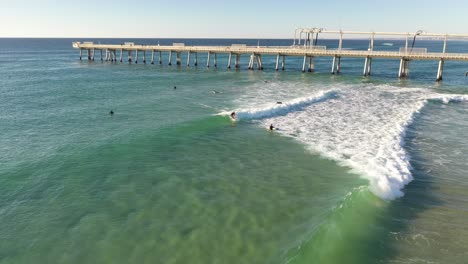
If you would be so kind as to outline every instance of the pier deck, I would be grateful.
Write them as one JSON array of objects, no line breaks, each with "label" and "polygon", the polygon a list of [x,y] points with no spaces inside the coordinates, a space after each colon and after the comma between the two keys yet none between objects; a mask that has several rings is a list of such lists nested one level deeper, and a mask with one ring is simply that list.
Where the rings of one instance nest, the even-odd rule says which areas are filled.
[{"label": "pier deck", "polygon": [[249,46],[240,48],[229,46],[170,46],[148,45],[131,45],[99,44],[84,44],[75,42],[73,47],[86,50],[89,49],[119,51],[136,51],[161,52],[189,52],[193,53],[202,52],[206,52],[222,54],[254,54],[292,56],[305,56],[322,57],[320,56],[332,57],[336,56],[343,57],[351,57],[364,58],[369,57],[376,58],[399,59],[403,57],[412,60],[447,60],[468,61],[468,53],[453,53],[429,52],[425,53],[416,51],[413,52],[409,51],[405,52],[395,51],[373,51],[340,49],[317,49],[300,46]]},{"label": "pier deck", "polygon": [[[119,62],[123,61],[123,54],[127,53],[128,61],[138,63],[138,53],[143,52],[143,63],[146,63],[146,52],[151,52],[151,64],[154,64],[154,54],[159,52],[159,64],[162,64],[161,52],[169,52],[169,65],[172,65],[172,54],[176,53],[176,64],[181,65],[181,53],[187,53],[187,66],[190,65],[190,55],[195,54],[194,66],[198,65],[198,53],[208,53],[206,67],[210,67],[210,55],[213,55],[215,68],[217,64],[216,54],[229,54],[228,68],[231,68],[231,61],[233,54],[235,58],[235,67],[239,69],[240,55],[250,55],[248,69],[254,69],[255,62],[259,70],[263,70],[261,55],[272,55],[277,57],[275,70],[279,69],[280,58],[282,58],[281,67],[284,71],[286,56],[296,56],[303,57],[302,71],[314,71],[313,57],[333,57],[331,74],[340,73],[342,57],[365,58],[363,75],[367,76],[371,74],[372,59],[400,59],[399,77],[409,77],[409,62],[413,60],[435,60],[439,62],[436,80],[441,81],[445,61],[468,61],[468,53],[454,53],[446,52],[447,39],[452,38],[468,40],[468,35],[454,34],[429,34],[419,30],[413,34],[393,32],[381,32],[327,31],[320,28],[300,28],[295,30],[293,46],[249,46],[242,44],[234,44],[230,46],[187,46],[182,43],[175,43],[171,46],[149,45],[136,45],[132,42],[126,42],[122,44],[95,44],[91,42],[73,42],[73,47],[80,50],[80,59],[82,59],[82,51],[87,51],[87,60],[94,60],[95,51],[99,50],[103,61],[102,50],[106,52],[105,61],[117,61],[117,51],[121,52]],[[374,51],[374,39],[376,35],[386,35],[402,36],[406,38],[405,46],[396,51]],[[369,35],[369,50],[361,50],[343,49],[343,38],[345,34]],[[413,48],[417,36],[426,37],[433,37],[443,41],[443,47],[442,52],[429,52],[424,48]],[[316,46],[319,33],[339,34],[339,44],[337,49],[328,49],[324,46]],[[413,40],[410,48],[409,41],[411,36]],[[299,31],[299,38],[295,37]],[[298,39],[298,45],[295,44]],[[300,44],[303,39],[303,45]]]}]

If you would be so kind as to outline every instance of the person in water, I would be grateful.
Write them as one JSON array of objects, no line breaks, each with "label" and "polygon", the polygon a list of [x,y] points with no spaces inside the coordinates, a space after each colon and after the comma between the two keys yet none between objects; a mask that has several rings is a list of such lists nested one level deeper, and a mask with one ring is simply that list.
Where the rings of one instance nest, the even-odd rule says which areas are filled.
[{"label": "person in water", "polygon": [[230,115],[231,118],[234,119],[236,118],[236,113],[234,112],[233,111]]},{"label": "person in water", "polygon": [[112,116],[114,113],[114,111],[112,110],[110,110],[109,114]]},{"label": "person in water", "polygon": [[274,130],[275,128],[272,123],[269,128],[270,130]]}]

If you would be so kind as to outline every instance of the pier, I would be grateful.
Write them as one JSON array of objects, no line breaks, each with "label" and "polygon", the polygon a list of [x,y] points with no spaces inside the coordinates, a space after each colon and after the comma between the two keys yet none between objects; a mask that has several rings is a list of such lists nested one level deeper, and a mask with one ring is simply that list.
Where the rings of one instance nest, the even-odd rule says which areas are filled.
[{"label": "pier", "polygon": [[[96,44],[92,42],[73,42],[73,47],[79,50],[80,61],[85,53],[88,60],[95,61],[95,51],[99,52],[101,61],[139,63],[139,55],[142,63],[147,63],[147,54],[151,56],[150,63],[155,65],[155,54],[157,57],[157,63],[162,64],[162,53],[168,53],[168,65],[172,65],[174,52],[176,65],[182,65],[181,54],[186,52],[187,56],[186,67],[190,66],[192,57],[194,66],[199,66],[198,53],[207,53],[206,67],[210,67],[213,61],[213,67],[218,67],[217,54],[228,54],[227,68],[231,68],[233,56],[235,56],[234,68],[240,68],[240,56],[249,56],[248,70],[263,70],[262,56],[276,56],[275,70],[285,69],[286,57],[293,56],[303,58],[302,72],[314,72],[314,65],[313,58],[318,57],[332,57],[331,74],[339,74],[341,70],[341,57],[363,58],[363,76],[371,75],[372,59],[397,59],[401,61],[397,75],[401,79],[409,76],[410,61],[417,60],[430,60],[439,61],[435,81],[441,81],[443,77],[444,61],[468,61],[468,53],[454,53],[446,52],[448,40],[464,39],[468,41],[468,35],[428,33],[420,31],[414,33],[402,32],[331,31],[320,28],[297,28],[294,33],[292,46],[249,46],[242,44],[233,44],[229,46],[187,46],[183,43],[174,43],[170,45],[137,45],[132,42],[126,42],[122,44]],[[374,50],[374,42],[377,36],[394,36],[405,40],[405,46],[399,47],[399,51],[382,51]],[[343,38],[350,35],[366,36],[369,40],[368,50],[361,50],[343,49]],[[416,37],[430,37],[439,40],[442,46],[442,52],[428,52],[426,48],[414,48]],[[325,46],[318,46],[317,43],[319,34],[330,34],[337,36],[338,48],[330,49]],[[103,51],[106,53],[104,58]]]}]

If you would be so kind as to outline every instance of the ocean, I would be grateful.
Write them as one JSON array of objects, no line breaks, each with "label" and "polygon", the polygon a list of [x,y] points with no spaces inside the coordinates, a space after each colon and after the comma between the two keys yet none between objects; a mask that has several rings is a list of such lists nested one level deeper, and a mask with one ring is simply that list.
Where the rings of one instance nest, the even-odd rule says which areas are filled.
[{"label": "ocean", "polygon": [[[371,77],[362,77],[364,59],[342,58],[341,75],[331,75],[331,58],[315,58],[315,73],[301,73],[302,58],[287,57],[285,71],[275,71],[276,57],[263,56],[264,71],[247,69],[248,56],[241,56],[241,69],[227,69],[227,55],[219,53],[217,67],[206,68],[206,54],[198,54],[199,66],[186,67],[186,54],[182,55],[182,66],[168,66],[168,54],[163,54],[163,65],[102,62],[97,52],[95,61],[79,60],[79,51],[72,48],[72,41],[87,41],[79,39],[0,39],[0,263],[281,263],[465,263],[468,256],[468,88],[468,63],[447,61],[442,82],[436,83],[437,61],[411,61],[409,79],[397,79],[399,60],[374,59]],[[127,41],[143,44],[229,45],[234,43],[267,46],[291,45],[293,40],[163,39],[92,39],[96,43],[120,43]],[[375,50],[396,50],[405,43],[398,40],[376,40]],[[441,41],[417,40],[415,47],[426,47],[430,51],[442,51]],[[449,41],[446,52],[468,52],[468,42]],[[368,40],[344,40],[344,48],[367,50]],[[337,48],[337,40],[319,40],[318,45]],[[228,117],[233,110],[237,116],[236,122]],[[270,124],[278,129],[269,131]]]}]

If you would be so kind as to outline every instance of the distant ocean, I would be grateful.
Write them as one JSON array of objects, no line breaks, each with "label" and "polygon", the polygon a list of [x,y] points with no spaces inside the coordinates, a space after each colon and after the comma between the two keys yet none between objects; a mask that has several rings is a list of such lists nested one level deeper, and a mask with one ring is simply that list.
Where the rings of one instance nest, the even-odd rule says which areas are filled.
[{"label": "distant ocean", "polygon": [[[411,61],[409,79],[397,79],[399,60],[373,60],[371,77],[362,77],[364,59],[342,58],[341,75],[331,75],[331,58],[315,58],[315,73],[301,73],[302,58],[286,57],[286,71],[274,71],[276,57],[263,56],[264,71],[247,70],[248,56],[241,56],[241,69],[227,69],[227,54],[218,54],[218,67],[206,68],[206,54],[198,54],[199,66],[185,67],[186,54],[182,54],[182,66],[168,66],[168,54],[163,54],[163,65],[100,62],[98,52],[95,61],[79,60],[79,51],[72,48],[72,41],[86,41],[78,39],[0,39],[0,263],[233,263],[321,263],[465,263],[468,258],[468,76],[468,63],[446,61],[443,82],[436,84],[437,61]],[[267,46],[292,45],[291,40],[164,39],[91,39],[96,43],[120,43],[127,41],[143,44],[229,45],[234,43]],[[399,50],[404,40],[376,40],[375,50]],[[430,51],[442,51],[441,41],[416,40],[415,48],[426,47]],[[367,50],[368,40],[344,40],[344,48]],[[468,42],[448,42],[447,52],[468,52]],[[319,40],[318,45],[337,48],[337,40]],[[237,112],[238,121],[231,121],[228,114]],[[279,130],[268,131],[271,124]]]}]

